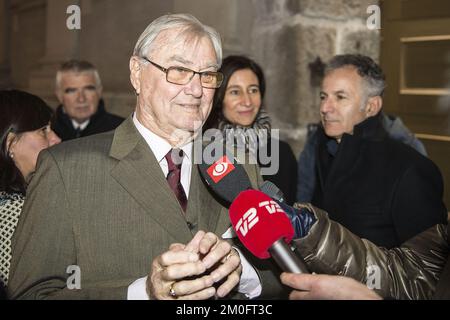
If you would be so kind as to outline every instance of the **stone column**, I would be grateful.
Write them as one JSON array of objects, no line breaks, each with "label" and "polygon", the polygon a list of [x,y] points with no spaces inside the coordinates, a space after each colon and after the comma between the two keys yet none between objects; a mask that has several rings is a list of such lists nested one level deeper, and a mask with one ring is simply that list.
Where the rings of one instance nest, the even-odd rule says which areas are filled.
[{"label": "stone column", "polygon": [[252,24],[255,14],[253,6],[251,1],[233,0],[208,0],[207,3],[203,0],[174,0],[174,12],[180,13],[182,12],[191,13],[202,22],[215,28],[220,34],[222,38],[222,44],[224,57],[231,54],[244,54],[249,55],[250,44],[252,35]]},{"label": "stone column", "polygon": [[39,95],[52,105],[56,102],[54,95],[54,90],[55,74],[61,62],[77,56],[78,52],[79,30],[68,30],[66,23],[69,14],[66,13],[68,6],[73,5],[80,5],[80,1],[74,0],[47,0],[46,15],[46,32],[45,55],[40,59],[39,63],[30,75],[29,90],[34,93]]},{"label": "stone column", "polygon": [[10,43],[9,39],[10,31],[10,24],[8,12],[9,6],[9,0],[0,0],[0,89],[9,87],[11,85],[10,74],[10,70],[9,47]]}]

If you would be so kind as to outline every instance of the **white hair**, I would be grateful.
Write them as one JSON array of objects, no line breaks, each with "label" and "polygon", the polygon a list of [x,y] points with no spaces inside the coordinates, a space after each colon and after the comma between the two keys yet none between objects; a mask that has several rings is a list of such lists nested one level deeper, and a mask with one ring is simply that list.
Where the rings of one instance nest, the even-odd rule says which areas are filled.
[{"label": "white hair", "polygon": [[93,74],[96,82],[97,89],[101,88],[102,86],[101,80],[97,69],[90,62],[79,60],[70,60],[63,63],[59,69],[56,74],[56,89],[60,90],[61,86],[62,76],[65,73],[89,73]]},{"label": "white hair", "polygon": [[144,31],[140,36],[134,48],[133,55],[140,57],[144,57],[151,53],[152,50],[157,49],[152,47],[155,39],[162,31],[174,28],[181,28],[182,30],[179,35],[183,36],[192,35],[198,37],[207,36],[211,41],[215,50],[218,68],[221,66],[222,58],[222,47],[220,34],[213,28],[203,24],[195,17],[189,14],[169,14],[160,17],[153,21]]}]

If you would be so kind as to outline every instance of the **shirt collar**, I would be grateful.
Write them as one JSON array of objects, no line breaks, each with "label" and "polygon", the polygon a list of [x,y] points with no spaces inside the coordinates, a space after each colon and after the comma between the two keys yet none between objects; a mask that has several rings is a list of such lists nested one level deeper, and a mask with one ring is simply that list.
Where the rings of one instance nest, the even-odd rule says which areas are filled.
[{"label": "shirt collar", "polygon": [[[141,124],[137,118],[136,113],[133,113],[133,122],[136,127],[138,131],[143,137],[151,149],[156,158],[159,163],[164,159],[166,155],[172,148],[169,142],[163,138],[157,135]],[[180,148],[184,151],[184,156],[189,160],[191,159],[193,143],[192,141]]]},{"label": "shirt collar", "polygon": [[76,129],[80,129],[81,131],[85,129],[88,125],[90,121],[90,119],[88,119],[82,123],[80,124],[74,120],[72,118],[71,120],[72,124],[75,130]]}]

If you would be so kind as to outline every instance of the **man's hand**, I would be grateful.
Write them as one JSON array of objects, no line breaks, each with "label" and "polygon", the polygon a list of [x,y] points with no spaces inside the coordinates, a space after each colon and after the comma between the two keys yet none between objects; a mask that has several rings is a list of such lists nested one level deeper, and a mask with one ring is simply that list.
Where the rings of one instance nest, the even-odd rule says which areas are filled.
[{"label": "man's hand", "polygon": [[[152,299],[174,299],[201,300],[210,298],[216,295],[219,297],[224,297],[239,283],[242,270],[239,254],[225,241],[222,240],[212,233],[206,233],[200,230],[189,243],[185,245],[181,244],[172,244],[168,251],[155,258],[152,264],[152,269],[147,281],[147,292]],[[212,285],[224,279],[226,280],[216,290]]]},{"label": "man's hand", "polygon": [[210,274],[214,282],[218,282],[225,278],[225,281],[217,289],[217,297],[224,297],[231,292],[231,290],[239,284],[242,268],[239,254],[231,247],[229,243],[221,239],[216,235],[210,232],[205,234],[199,243],[198,249],[201,256],[203,256],[202,261],[206,269],[212,272]]},{"label": "man's hand", "polygon": [[209,275],[204,274],[206,270],[204,263],[200,261],[198,251],[195,247],[195,243],[199,243],[204,236],[204,232],[198,232],[188,245],[178,244],[171,244],[169,250],[154,259],[152,263],[152,269],[147,281],[147,292],[151,299],[166,300],[171,299],[200,300],[211,298],[217,293],[213,286],[214,282],[213,278]]},{"label": "man's hand", "polygon": [[310,274],[301,274],[283,273],[281,276],[282,283],[297,290],[292,291],[289,297],[292,300],[375,300],[379,300],[382,298],[365,285],[353,279],[348,277],[324,275]]}]

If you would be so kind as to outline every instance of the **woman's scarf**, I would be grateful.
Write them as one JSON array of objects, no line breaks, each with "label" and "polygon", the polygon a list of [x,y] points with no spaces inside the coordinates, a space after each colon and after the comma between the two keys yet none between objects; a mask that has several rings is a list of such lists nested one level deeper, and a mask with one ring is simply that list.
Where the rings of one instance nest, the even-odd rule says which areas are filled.
[{"label": "woman's scarf", "polygon": [[222,136],[226,143],[231,143],[230,147],[245,148],[245,151],[250,153],[256,156],[257,154],[258,148],[265,147],[270,137],[271,126],[271,122],[268,114],[262,105],[253,123],[250,127],[245,127],[231,123],[227,120],[222,115],[217,128],[222,132]]}]

